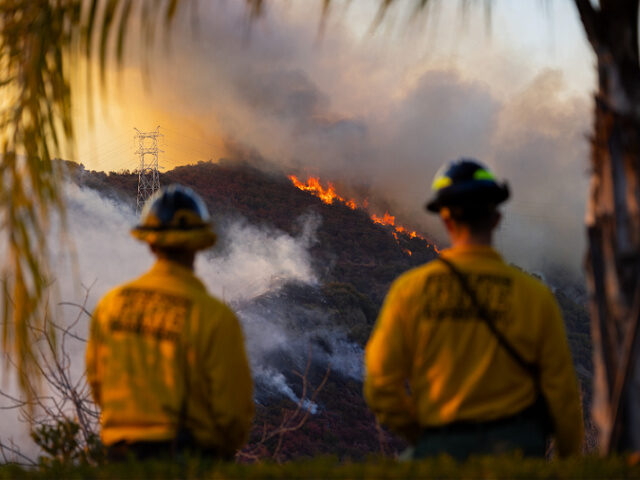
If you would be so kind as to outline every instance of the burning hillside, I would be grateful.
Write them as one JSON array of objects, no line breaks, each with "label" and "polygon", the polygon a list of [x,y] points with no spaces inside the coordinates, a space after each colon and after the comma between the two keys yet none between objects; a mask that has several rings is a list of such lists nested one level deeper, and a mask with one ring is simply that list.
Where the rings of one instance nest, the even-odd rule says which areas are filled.
[{"label": "burning hillside", "polygon": [[[242,216],[248,223],[267,225],[296,237],[302,234],[304,219],[310,216],[319,224],[311,251],[313,265],[323,282],[337,282],[351,285],[379,306],[392,280],[405,271],[433,259],[437,254],[436,247],[417,233],[413,237],[410,230],[397,224],[397,219],[389,213],[372,216],[366,201],[352,201],[324,182],[303,182],[294,177],[298,185],[293,184],[291,177],[267,174],[253,167],[226,161],[216,163],[206,162],[177,168],[161,175],[161,184],[177,182],[192,187],[204,198],[217,223],[226,223],[228,218]],[[123,199],[136,193],[137,175],[96,173],[83,176],[83,184],[102,190],[109,184],[122,194]],[[326,197],[323,201],[318,198],[320,192]],[[131,201],[135,204],[135,196]]]},{"label": "burning hillside", "polygon": [[333,185],[334,184],[329,183],[326,189],[322,187],[318,178],[314,177],[308,177],[306,184],[301,182],[295,175],[289,175],[288,177],[296,187],[301,190],[309,192],[321,199],[324,202],[328,204],[332,204],[336,201],[344,204],[353,210],[360,208],[354,200],[348,200],[337,194]]},{"label": "burning hillside", "polygon": [[[305,184],[294,175],[287,176],[295,186],[301,190],[308,192],[319,198],[326,204],[341,203],[353,210],[360,209],[367,211],[372,221],[379,224],[392,227],[392,232],[397,241],[399,241],[398,234],[407,235],[410,239],[417,238],[423,241],[437,252],[439,252],[436,246],[430,243],[426,238],[415,231],[407,228],[405,226],[396,224],[396,217],[388,212],[385,212],[382,216],[368,212],[368,202],[365,198],[361,205],[354,199],[347,199],[341,196],[337,193],[333,184],[328,181],[326,189],[324,188],[317,177],[309,177]],[[405,253],[412,255],[411,250],[404,249]]]}]

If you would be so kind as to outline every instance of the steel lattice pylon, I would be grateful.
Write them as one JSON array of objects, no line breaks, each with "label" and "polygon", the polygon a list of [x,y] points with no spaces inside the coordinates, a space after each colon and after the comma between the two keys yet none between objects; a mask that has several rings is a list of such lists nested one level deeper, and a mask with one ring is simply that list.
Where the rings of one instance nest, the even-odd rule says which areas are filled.
[{"label": "steel lattice pylon", "polygon": [[[158,154],[162,152],[158,147],[158,139],[162,136],[159,132],[159,125],[154,131],[148,132],[142,132],[135,128],[134,129],[137,133],[134,137],[137,147],[135,154],[139,155],[140,161],[138,169],[139,176],[137,198],[136,212],[139,214],[146,200],[156,191],[160,188],[158,166]],[[147,163],[145,160],[146,154],[152,157]]]}]

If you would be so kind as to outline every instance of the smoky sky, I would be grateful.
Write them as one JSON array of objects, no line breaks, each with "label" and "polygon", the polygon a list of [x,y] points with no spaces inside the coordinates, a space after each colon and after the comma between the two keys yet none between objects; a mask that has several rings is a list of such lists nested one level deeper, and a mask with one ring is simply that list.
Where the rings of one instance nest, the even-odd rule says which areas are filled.
[{"label": "smoky sky", "polygon": [[[250,23],[243,2],[198,3],[197,29],[186,11],[179,17],[170,41],[170,54],[163,49],[154,58],[150,97],[154,108],[169,110],[173,123],[196,125],[204,137],[223,138],[230,144],[242,145],[258,153],[268,164],[277,166],[285,173],[320,176],[321,181],[332,181],[340,191],[368,202],[377,214],[389,209],[399,220],[430,235],[446,246],[447,240],[438,219],[427,215],[422,207],[429,196],[433,175],[444,162],[462,157],[477,158],[495,169],[497,176],[509,180],[513,199],[504,207],[504,220],[496,241],[507,259],[533,271],[564,271],[579,279],[584,245],[582,221],[587,190],[588,146],[586,135],[590,128],[591,100],[571,87],[561,71],[549,69],[533,72],[518,67],[523,63],[506,58],[499,69],[474,67],[435,62],[424,68],[393,60],[405,55],[379,39],[355,41],[347,28],[339,22],[318,35],[319,9],[310,8],[307,14],[288,12],[286,2],[271,4],[262,18]],[[503,88],[505,76],[515,80],[512,88]],[[412,44],[405,39],[398,49]],[[190,163],[188,154],[181,162]]]}]

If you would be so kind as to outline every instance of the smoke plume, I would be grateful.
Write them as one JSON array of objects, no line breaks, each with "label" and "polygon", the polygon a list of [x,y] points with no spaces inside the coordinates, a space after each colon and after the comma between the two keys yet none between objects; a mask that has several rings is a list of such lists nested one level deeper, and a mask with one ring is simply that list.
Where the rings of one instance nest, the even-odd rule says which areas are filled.
[{"label": "smoke plume", "polygon": [[[446,244],[446,237],[438,219],[428,216],[423,209],[434,173],[444,162],[464,156],[479,158],[510,182],[513,198],[505,209],[505,219],[497,241],[506,258],[532,271],[563,271],[579,279],[584,246],[582,222],[587,186],[588,144],[584,134],[589,130],[590,102],[586,90],[576,89],[559,68],[534,69],[515,51],[501,44],[494,48],[475,33],[439,27],[436,34],[461,45],[459,53],[448,51],[419,25],[409,24],[400,35],[387,33],[383,23],[379,34],[357,38],[362,12],[375,12],[375,3],[334,10],[322,35],[317,32],[321,10],[285,3],[268,3],[264,16],[250,23],[243,2],[200,2],[194,29],[191,12],[183,11],[170,35],[170,54],[162,47],[153,59],[148,92],[141,86],[135,46],[119,82],[127,107],[126,120],[155,118],[165,133],[167,155],[163,161],[169,166],[235,154],[221,145],[242,145],[260,154],[263,169],[272,164],[285,173],[310,174],[335,183],[342,193],[367,198],[373,209],[390,209],[403,222],[418,228]],[[449,20],[446,6],[439,25]],[[456,63],[455,54],[466,59]]]}]

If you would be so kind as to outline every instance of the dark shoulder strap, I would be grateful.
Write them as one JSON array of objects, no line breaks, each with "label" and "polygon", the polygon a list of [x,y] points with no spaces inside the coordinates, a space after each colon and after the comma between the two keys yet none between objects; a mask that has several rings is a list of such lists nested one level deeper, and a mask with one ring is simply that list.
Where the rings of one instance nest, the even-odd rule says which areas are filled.
[{"label": "dark shoulder strap", "polygon": [[440,256],[437,259],[446,265],[452,273],[456,276],[464,291],[470,299],[480,318],[482,319],[501,345],[512,357],[517,363],[531,375],[537,385],[539,382],[539,371],[537,366],[525,360],[497,328],[491,316],[484,306],[480,304],[474,292],[468,282],[465,276],[451,261]]}]

